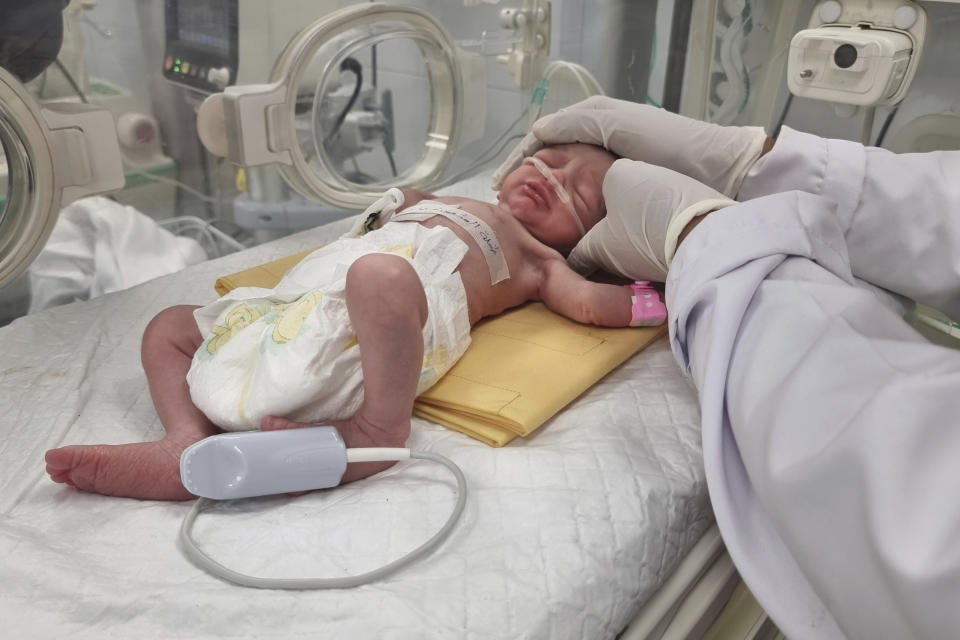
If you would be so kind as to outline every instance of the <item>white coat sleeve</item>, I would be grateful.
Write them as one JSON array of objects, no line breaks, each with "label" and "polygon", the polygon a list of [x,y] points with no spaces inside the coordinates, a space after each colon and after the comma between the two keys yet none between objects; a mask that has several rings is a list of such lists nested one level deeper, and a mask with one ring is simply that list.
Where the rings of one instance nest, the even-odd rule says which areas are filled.
[{"label": "white coat sleeve", "polygon": [[791,192],[752,200],[709,215],[680,245],[666,281],[671,343],[678,361],[693,378],[700,397],[706,477],[718,523],[733,561],[760,603],[791,640],[810,638],[953,638],[960,627],[960,478],[956,470],[960,454],[960,352],[930,344],[871,294],[853,285],[842,231],[831,201],[807,193]]},{"label": "white coat sleeve", "polygon": [[826,197],[838,204],[837,215],[844,232],[854,275],[878,286],[939,309],[954,318],[960,318],[960,151],[901,154],[844,140],[825,139],[784,127],[773,149],[754,164],[743,183],[737,199],[746,200],[783,191],[800,190]]}]

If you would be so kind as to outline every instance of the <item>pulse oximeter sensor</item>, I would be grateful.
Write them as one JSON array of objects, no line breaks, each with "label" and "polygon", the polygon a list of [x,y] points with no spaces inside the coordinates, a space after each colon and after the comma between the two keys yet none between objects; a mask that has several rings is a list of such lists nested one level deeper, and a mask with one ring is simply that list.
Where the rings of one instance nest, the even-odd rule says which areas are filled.
[{"label": "pulse oximeter sensor", "polygon": [[[273,589],[316,589],[353,587],[379,580],[430,552],[446,538],[461,516],[466,500],[466,482],[462,471],[449,459],[438,454],[412,451],[404,448],[347,448],[337,429],[331,426],[296,429],[226,433],[205,438],[184,450],[180,460],[181,479],[187,490],[200,497],[184,520],[178,535],[185,554],[198,566],[216,576],[242,586]],[[452,472],[457,482],[457,501],[449,518],[442,528],[424,543],[404,556],[377,569],[359,575],[333,578],[265,578],[239,573],[219,563],[198,547],[192,536],[193,524],[200,512],[213,501],[228,500],[307,491],[338,486],[349,462],[399,461],[408,459],[423,459],[441,463]]]}]

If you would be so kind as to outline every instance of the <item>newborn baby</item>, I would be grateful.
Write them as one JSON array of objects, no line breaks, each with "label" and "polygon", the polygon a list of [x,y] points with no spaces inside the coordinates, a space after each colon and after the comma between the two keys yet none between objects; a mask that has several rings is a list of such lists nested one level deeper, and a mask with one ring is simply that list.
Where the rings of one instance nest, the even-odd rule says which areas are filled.
[{"label": "newborn baby", "polygon": [[[602,149],[587,145],[567,145],[543,150],[505,179],[498,205],[454,196],[427,200],[421,192],[390,190],[362,221],[356,237],[345,237],[304,257],[274,289],[240,288],[207,307],[178,306],[163,311],[148,325],[143,339],[142,358],[153,400],[167,435],[159,441],[121,445],[72,445],[46,452],[47,470],[53,480],[96,493],[153,499],[191,499],[179,478],[179,456],[187,446],[222,429],[284,429],[319,423],[337,426],[347,447],[402,447],[409,435],[413,401],[451,367],[469,345],[469,328],[479,320],[531,300],[539,300],[554,311],[582,323],[606,326],[629,326],[637,319],[632,288],[591,282],[571,270],[560,252],[547,245],[559,238],[578,237],[603,216],[602,178],[616,158]],[[350,463],[342,482],[363,478],[393,463]]]}]

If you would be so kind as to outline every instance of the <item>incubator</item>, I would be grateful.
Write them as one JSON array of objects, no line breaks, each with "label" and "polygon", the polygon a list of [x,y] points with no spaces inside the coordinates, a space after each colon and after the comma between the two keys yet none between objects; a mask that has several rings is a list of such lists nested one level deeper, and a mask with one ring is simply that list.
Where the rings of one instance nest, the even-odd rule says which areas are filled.
[{"label": "incubator", "polygon": [[39,76],[26,82],[5,71],[0,79],[3,145],[0,280],[5,292],[42,249],[62,207],[82,196],[104,191],[157,219],[192,216],[248,245],[343,217],[368,205],[389,185],[432,189],[487,168],[532,119],[596,92],[647,102],[713,122],[762,125],[772,134],[783,124],[827,136],[857,139],[902,151],[960,147],[955,84],[943,81],[958,56],[955,33],[960,8],[951,2],[836,0],[785,3],[756,0],[706,0],[647,3],[608,2],[587,12],[584,0],[392,4],[289,0],[274,6],[248,0],[160,1],[141,3],[133,14],[115,1],[73,0],[64,11],[60,53]]},{"label": "incubator", "polygon": [[[45,245],[60,209],[72,199],[98,192],[138,209],[163,226],[190,219],[218,240],[209,257],[341,218],[364,208],[390,185],[434,189],[491,167],[534,117],[599,92],[645,100],[653,66],[651,45],[658,18],[662,28],[670,18],[667,5],[613,2],[602,12],[586,13],[584,1],[561,3],[539,1],[395,4],[288,0],[273,6],[251,0],[155,1],[138,4],[135,13],[116,0],[73,0],[62,14],[64,32],[59,56],[35,80],[4,76],[4,210],[0,276],[5,321],[25,313],[24,290],[36,285],[23,273]],[[58,199],[51,196],[72,170],[42,158],[49,134],[22,130],[63,104],[88,104],[108,128],[98,133],[72,127],[87,137],[79,152],[52,150],[48,155],[109,176],[81,191],[74,187]],[[613,52],[591,45],[601,35]]]},{"label": "incubator", "polygon": [[[871,0],[808,0],[788,3],[764,0],[677,0],[643,3],[609,0],[599,5],[581,0],[540,0],[391,3],[289,0],[271,4],[249,0],[159,0],[138,3],[135,12],[120,0],[37,2],[28,13],[6,15],[4,38],[27,54],[46,51],[45,63],[18,78],[15,57],[0,74],[0,323],[27,313],[32,289],[58,279],[28,268],[42,252],[65,251],[47,242],[65,205],[98,192],[143,213],[165,232],[197,237],[209,258],[354,214],[392,185],[432,190],[489,170],[535,118],[596,93],[645,102],[720,124],[760,125],[773,135],[783,126],[907,152],[960,148],[959,89],[952,72],[960,56],[960,4],[951,1]],[[923,321],[956,333],[956,322],[929,312]],[[60,253],[60,265],[77,257]],[[34,298],[60,299],[46,291]],[[46,32],[53,15],[57,30]]]},{"label": "incubator", "polygon": [[[144,0],[133,6],[126,0],[73,0],[60,12],[59,43],[45,68],[26,74],[6,58],[0,66],[0,325],[27,313],[39,275],[35,267],[67,205],[103,206],[98,193],[142,213],[167,233],[200,237],[209,258],[359,213],[389,187],[466,188],[465,179],[484,180],[535,118],[597,93],[647,103],[718,124],[757,125],[774,136],[783,125],[824,136],[854,140],[900,152],[960,149],[960,89],[955,70],[960,58],[960,2],[945,0],[660,0],[651,3],[626,0],[415,0],[402,4],[337,0]],[[929,309],[918,314],[918,323],[941,330],[932,336],[960,335],[958,320]],[[15,25],[4,8],[0,23]],[[309,487],[283,485],[268,492]],[[128,215],[120,205],[110,215]]]}]

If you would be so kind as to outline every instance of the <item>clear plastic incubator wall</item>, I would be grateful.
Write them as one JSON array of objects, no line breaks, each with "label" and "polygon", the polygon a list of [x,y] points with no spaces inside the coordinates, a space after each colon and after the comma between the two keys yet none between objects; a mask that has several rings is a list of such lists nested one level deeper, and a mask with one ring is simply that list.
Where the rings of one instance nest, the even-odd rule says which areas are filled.
[{"label": "clear plastic incubator wall", "polygon": [[[423,15],[394,14],[371,3],[229,0],[177,1],[72,0],[64,11],[64,44],[55,63],[20,89],[48,116],[66,102],[104,107],[113,118],[123,173],[100,186],[107,199],[79,200],[59,215],[63,198],[37,205],[48,171],[19,130],[9,97],[1,115],[0,198],[7,255],[18,233],[32,236],[22,261],[33,265],[0,288],[0,317],[4,322],[41,308],[122,288],[183,266],[343,217],[363,208],[383,188],[403,184],[432,190],[491,170],[535,118],[596,93],[647,103],[718,123],[762,125],[773,135],[783,125],[822,135],[857,140],[902,152],[960,148],[959,86],[950,75],[960,58],[960,6],[951,2],[714,0],[641,2],[568,0],[430,1],[408,3]],[[297,44],[311,30],[303,27],[351,7],[355,14]],[[919,317],[949,334],[959,327],[929,309]],[[844,44],[855,57],[849,63],[829,56]]]},{"label": "clear plastic incubator wall", "polygon": [[[65,8],[63,46],[56,62],[28,83],[4,75],[2,97],[1,121],[0,190],[4,244],[0,253],[0,316],[3,322],[46,307],[127,287],[171,270],[347,216],[363,208],[390,185],[435,189],[492,169],[535,117],[598,92],[646,100],[657,20],[669,19],[655,3],[613,2],[594,12],[586,2],[523,0],[513,3],[416,2],[403,5],[292,0],[264,3],[251,0],[155,1],[75,0]],[[62,105],[104,108],[113,120],[122,168],[112,171],[111,150],[88,148],[75,156],[58,147],[63,127],[81,131],[87,145],[112,139],[109,124],[49,124]],[[224,125],[224,108],[243,120]],[[201,108],[211,95],[226,100]],[[63,187],[87,180],[86,188]],[[99,157],[99,168],[84,162]],[[259,134],[249,122],[261,121]],[[257,92],[270,85],[273,95]]]}]

